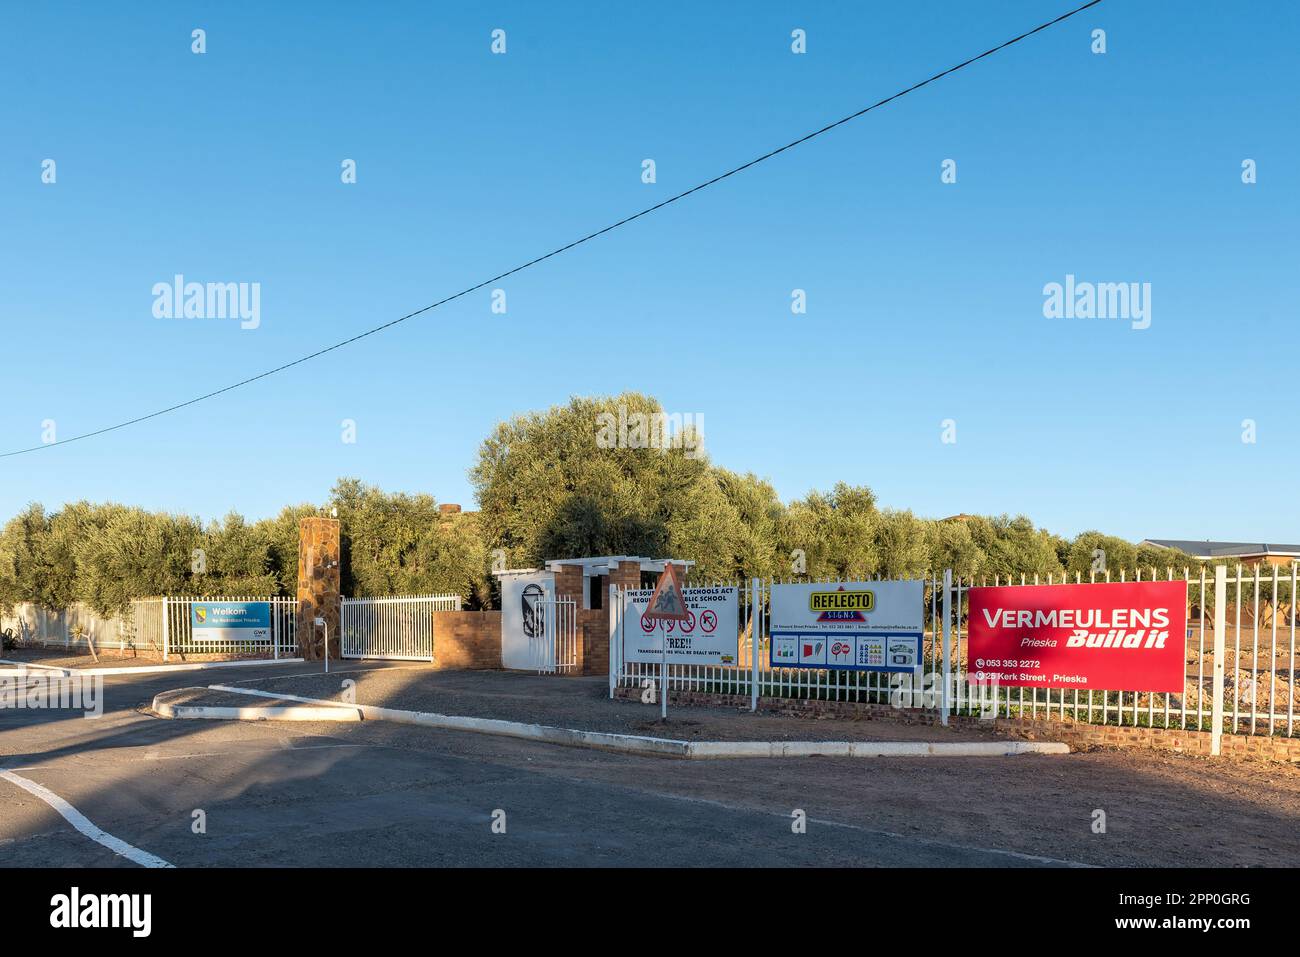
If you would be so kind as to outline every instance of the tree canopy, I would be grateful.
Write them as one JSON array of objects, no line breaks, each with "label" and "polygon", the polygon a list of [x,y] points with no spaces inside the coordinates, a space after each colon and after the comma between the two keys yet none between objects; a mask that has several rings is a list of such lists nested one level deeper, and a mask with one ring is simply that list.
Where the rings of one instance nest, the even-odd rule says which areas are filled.
[{"label": "tree canopy", "polygon": [[354,596],[455,592],[473,607],[489,607],[493,599],[492,555],[500,549],[508,567],[539,566],[543,561],[610,553],[693,559],[696,580],[733,581],[751,578],[851,578],[919,576],[949,568],[965,579],[1090,575],[1094,567],[1112,571],[1196,564],[1186,555],[1089,530],[1069,540],[1036,527],[1028,517],[964,515],[936,520],[880,505],[870,487],[840,483],[785,504],[767,480],[712,465],[690,423],[674,421],[655,399],[635,392],[609,397],[587,397],[501,422],[483,442],[469,474],[480,511],[443,514],[431,494],[384,491],[354,478],[339,479],[325,503],[286,506],[274,517],[250,523],[236,512],[204,525],[195,517],[108,503],[74,502],[52,512],[33,502],[0,528],[0,609],[27,601],[58,609],[80,600],[104,614],[125,610],[132,598],[160,595],[291,595],[296,587],[299,519],[336,512],[341,524],[343,592]]}]

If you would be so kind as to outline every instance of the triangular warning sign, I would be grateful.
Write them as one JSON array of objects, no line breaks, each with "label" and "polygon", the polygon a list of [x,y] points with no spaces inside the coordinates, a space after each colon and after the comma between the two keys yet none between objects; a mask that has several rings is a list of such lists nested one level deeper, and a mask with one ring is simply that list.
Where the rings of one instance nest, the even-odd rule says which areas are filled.
[{"label": "triangular warning sign", "polygon": [[686,621],[689,615],[684,596],[673,565],[667,563],[650,599],[643,619],[654,620]]}]

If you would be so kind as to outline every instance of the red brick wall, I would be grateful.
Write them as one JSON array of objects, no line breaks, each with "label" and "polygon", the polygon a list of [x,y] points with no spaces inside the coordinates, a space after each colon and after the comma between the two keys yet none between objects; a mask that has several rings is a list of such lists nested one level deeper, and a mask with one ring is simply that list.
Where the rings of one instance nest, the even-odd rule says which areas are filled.
[{"label": "red brick wall", "polygon": [[618,569],[610,573],[610,583],[618,585],[626,589],[638,589],[640,585],[640,566],[638,562],[625,561],[619,563]]},{"label": "red brick wall", "polygon": [[607,608],[593,610],[579,611],[580,644],[582,649],[582,666],[581,673],[603,675],[608,673],[609,663],[609,612]]},{"label": "red brick wall", "polygon": [[[556,571],[555,586],[557,597],[574,599],[577,609],[578,662],[574,674],[599,675],[607,674],[609,658],[609,637],[608,578],[602,576],[596,587],[602,588],[602,607],[598,609],[584,609],[585,600],[584,579],[580,565],[560,565]],[[635,569],[639,581],[639,563],[621,563]]]},{"label": "red brick wall", "polygon": [[442,611],[433,613],[435,663],[439,670],[502,669],[501,646],[502,613],[498,611]]}]

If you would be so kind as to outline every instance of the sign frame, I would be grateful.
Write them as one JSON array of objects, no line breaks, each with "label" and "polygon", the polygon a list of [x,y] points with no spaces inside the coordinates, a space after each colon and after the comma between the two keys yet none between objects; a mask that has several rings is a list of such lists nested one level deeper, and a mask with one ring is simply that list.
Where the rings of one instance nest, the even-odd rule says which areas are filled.
[{"label": "sign frame", "polygon": [[241,601],[237,600],[192,600],[190,604],[190,628],[192,640],[213,643],[268,643],[272,642],[272,602],[264,600]]},{"label": "sign frame", "polygon": [[[768,631],[770,668],[910,674],[919,674],[924,667],[923,646],[925,616],[924,579],[884,581],[864,581],[773,583],[771,591],[771,621]],[[805,660],[806,642],[820,642],[826,646],[814,652],[821,660]],[[790,648],[793,641],[796,652],[792,659],[778,659],[778,648]],[[838,645],[843,648],[835,654],[848,660],[833,661],[831,649]],[[889,660],[904,657],[905,663]]]},{"label": "sign frame", "polygon": [[[1186,689],[1187,580],[1175,579],[1158,581],[1088,582],[1041,585],[976,586],[969,589],[970,613],[967,630],[967,680],[972,684],[993,684],[1008,688],[1184,694]],[[1003,668],[1013,659],[1016,665],[1014,676],[1007,676]],[[1041,669],[1043,678],[1022,678]],[[1106,676],[1118,672],[1124,675],[1116,682]],[[1084,611],[1092,613],[1082,622],[1075,618]],[[1164,611],[1166,622],[1160,624],[1156,613]],[[997,662],[996,671],[987,670],[989,661]],[[1049,614],[1056,618],[1039,623],[1040,618]],[[1138,611],[1146,612],[1149,618],[1135,618]],[[1063,625],[1064,612],[1074,613]],[[1069,645],[1069,640],[1083,640],[1084,644]],[[1023,615],[1034,616],[1028,624]],[[1134,638],[1135,644],[1120,644]]]}]

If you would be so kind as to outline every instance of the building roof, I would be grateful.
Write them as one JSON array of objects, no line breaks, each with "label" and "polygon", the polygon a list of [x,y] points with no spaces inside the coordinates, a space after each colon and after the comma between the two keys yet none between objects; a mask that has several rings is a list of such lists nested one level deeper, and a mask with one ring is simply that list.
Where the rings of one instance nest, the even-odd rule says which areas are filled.
[{"label": "building roof", "polygon": [[[617,569],[620,562],[630,561],[639,563],[641,572],[662,573],[666,564],[670,563],[682,568],[689,568],[695,565],[695,561],[668,558],[654,559],[636,556],[603,556],[550,560],[545,561],[545,571],[555,571],[561,566],[581,565],[585,576],[608,574]],[[543,569],[510,569],[494,572],[497,576],[532,574]]]},{"label": "building roof", "polygon": [[1300,544],[1255,543],[1200,540],[1180,540],[1146,539],[1141,543],[1176,549],[1198,558],[1216,558],[1277,556],[1282,557],[1300,557]]},{"label": "building roof", "polygon": [[596,575],[607,574],[617,569],[620,562],[636,562],[640,564],[640,571],[662,573],[665,565],[670,563],[682,568],[688,569],[694,565],[695,561],[668,558],[656,559],[625,555],[623,556],[605,556],[550,560],[545,563],[547,570],[555,571],[560,566],[582,565],[585,575]]}]

